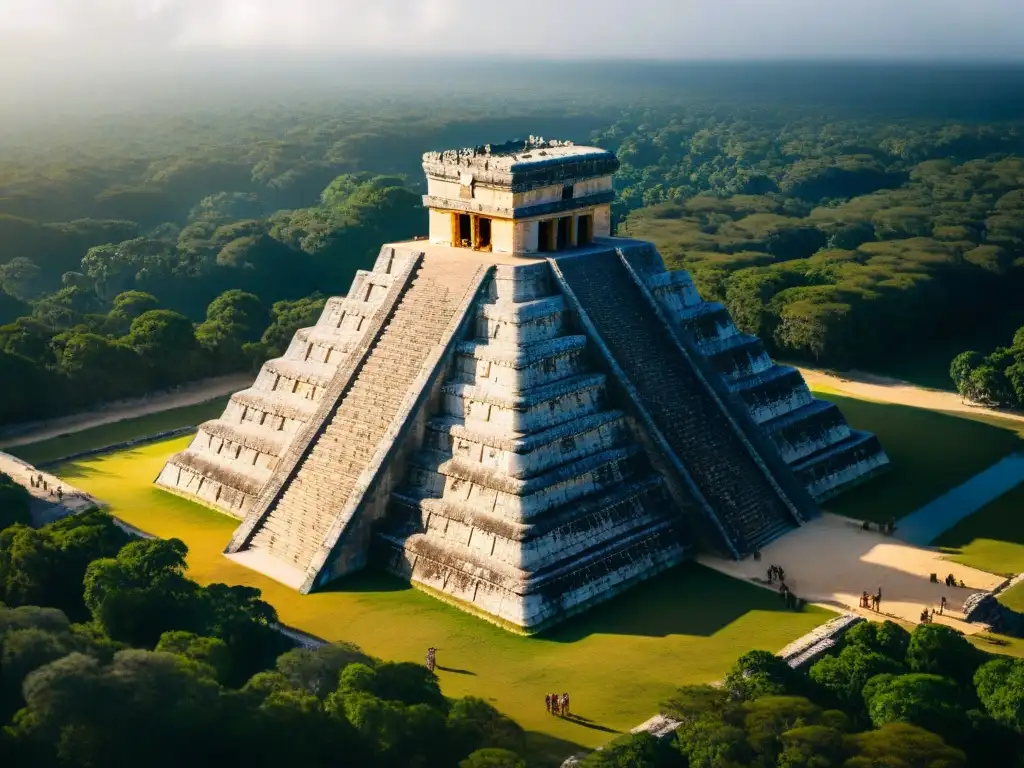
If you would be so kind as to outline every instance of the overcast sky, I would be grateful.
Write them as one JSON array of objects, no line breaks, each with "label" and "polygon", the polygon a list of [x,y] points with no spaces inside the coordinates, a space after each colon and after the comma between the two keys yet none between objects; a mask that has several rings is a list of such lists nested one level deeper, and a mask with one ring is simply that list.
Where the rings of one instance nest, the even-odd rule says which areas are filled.
[{"label": "overcast sky", "polygon": [[367,50],[412,54],[435,53],[451,55],[480,53],[584,57],[620,56],[684,59],[794,57],[955,58],[1024,59],[1024,0],[502,0],[155,0],[0,0],[0,55],[8,64],[15,54],[23,66],[48,60],[76,59],[82,64],[178,51],[241,49],[360,53]]}]

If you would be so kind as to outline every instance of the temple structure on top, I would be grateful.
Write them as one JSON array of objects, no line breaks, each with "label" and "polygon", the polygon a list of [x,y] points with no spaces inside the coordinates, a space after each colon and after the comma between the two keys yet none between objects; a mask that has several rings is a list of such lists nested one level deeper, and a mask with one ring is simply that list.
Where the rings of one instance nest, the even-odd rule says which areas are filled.
[{"label": "temple structure on top", "polygon": [[687,272],[668,272],[652,244],[610,236],[615,158],[610,151],[532,138],[526,141],[425,155],[429,238],[384,246],[372,270],[357,273],[347,297],[330,298],[316,326],[298,331],[283,358],[267,362],[251,387],[234,395],[221,418],[203,424],[188,449],[170,458],[156,483],[242,519],[226,554],[305,593],[374,562],[479,614],[532,632],[551,625],[705,549],[740,559],[818,513],[817,503],[882,470],[889,461],[874,435],[852,430],[836,406],[813,397],[796,369],[773,363],[757,338],[739,331],[722,305],[701,300]]}]

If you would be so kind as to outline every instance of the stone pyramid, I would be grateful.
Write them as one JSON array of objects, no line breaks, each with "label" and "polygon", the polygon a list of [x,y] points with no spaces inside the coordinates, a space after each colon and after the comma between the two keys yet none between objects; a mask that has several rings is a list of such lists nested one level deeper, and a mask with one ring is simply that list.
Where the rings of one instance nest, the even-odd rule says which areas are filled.
[{"label": "stone pyramid", "polygon": [[234,395],[222,418],[202,425],[189,449],[170,458],[156,483],[244,519],[227,549],[229,556],[305,592],[374,562],[472,611],[528,631],[543,629],[705,549],[739,559],[817,513],[817,504],[884,468],[889,461],[874,435],[851,430],[836,406],[813,398],[797,370],[772,363],[757,338],[739,332],[723,306],[701,300],[687,272],[668,272],[653,245],[610,235],[611,176],[618,161],[607,151],[533,139],[525,143],[426,156],[430,239],[384,246],[373,270],[357,274],[347,298],[330,299],[316,327],[299,331],[283,359],[267,362],[252,388]]}]

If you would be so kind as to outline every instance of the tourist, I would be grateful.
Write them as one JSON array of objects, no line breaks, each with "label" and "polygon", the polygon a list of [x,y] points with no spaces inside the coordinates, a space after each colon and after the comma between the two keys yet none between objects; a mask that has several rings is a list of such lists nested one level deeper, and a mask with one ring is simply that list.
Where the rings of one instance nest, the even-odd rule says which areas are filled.
[{"label": "tourist", "polygon": [[962,580],[960,580],[959,583],[959,587],[962,588],[966,589],[967,588],[965,582]]},{"label": "tourist", "polygon": [[767,570],[767,580],[769,584],[772,584],[774,580],[774,566],[769,566]]},{"label": "tourist", "polygon": [[947,600],[945,596],[942,596],[940,600],[940,605],[939,614],[940,616],[944,614],[944,610],[947,603]]},{"label": "tourist", "polygon": [[882,590],[880,586],[879,586],[874,596],[875,610],[878,611],[880,610],[880,604],[882,597]]},{"label": "tourist", "polygon": [[554,716],[560,714],[559,709],[559,699],[558,694],[552,693],[551,696],[551,711]]},{"label": "tourist", "polygon": [[781,566],[777,566],[776,571],[778,578],[780,582],[785,582],[785,572]]},{"label": "tourist", "polygon": [[562,694],[561,703],[562,716],[568,716],[570,713],[570,703],[569,694],[566,692]]},{"label": "tourist", "polygon": [[865,589],[862,593],[860,607],[861,607],[866,609],[870,607],[870,598],[868,593]]},{"label": "tourist", "polygon": [[545,694],[545,704],[547,712],[551,715],[552,705],[552,701],[551,694]]},{"label": "tourist", "polygon": [[58,486],[56,493],[58,498],[58,501],[62,502],[63,498],[63,491],[61,486]]},{"label": "tourist", "polygon": [[436,648],[430,647],[427,652],[426,665],[429,671],[433,673],[435,671],[436,661]]}]

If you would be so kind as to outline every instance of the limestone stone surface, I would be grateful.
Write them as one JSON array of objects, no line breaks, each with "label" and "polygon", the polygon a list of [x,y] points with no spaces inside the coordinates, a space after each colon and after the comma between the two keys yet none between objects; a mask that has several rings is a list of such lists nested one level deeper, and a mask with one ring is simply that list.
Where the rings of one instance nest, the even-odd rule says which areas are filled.
[{"label": "limestone stone surface", "polygon": [[[358,273],[347,296],[330,299],[315,327],[298,331],[283,358],[266,363],[252,387],[235,395],[220,418],[203,424],[189,448],[168,460],[156,483],[244,519],[226,551],[238,561],[305,592],[374,562],[482,616],[534,632],[554,624],[704,550],[739,559],[819,514],[816,503],[883,469],[889,460],[874,436],[851,429],[836,406],[813,398],[798,371],[772,362],[758,339],[739,331],[723,305],[703,301],[686,271],[669,272],[651,244],[593,233],[593,239],[553,253],[519,253],[452,246],[436,239],[384,246],[373,269]],[[618,160],[603,150],[535,140],[523,146],[428,154],[423,160],[434,196],[450,205],[468,186],[480,205],[519,211],[601,194]]]}]

